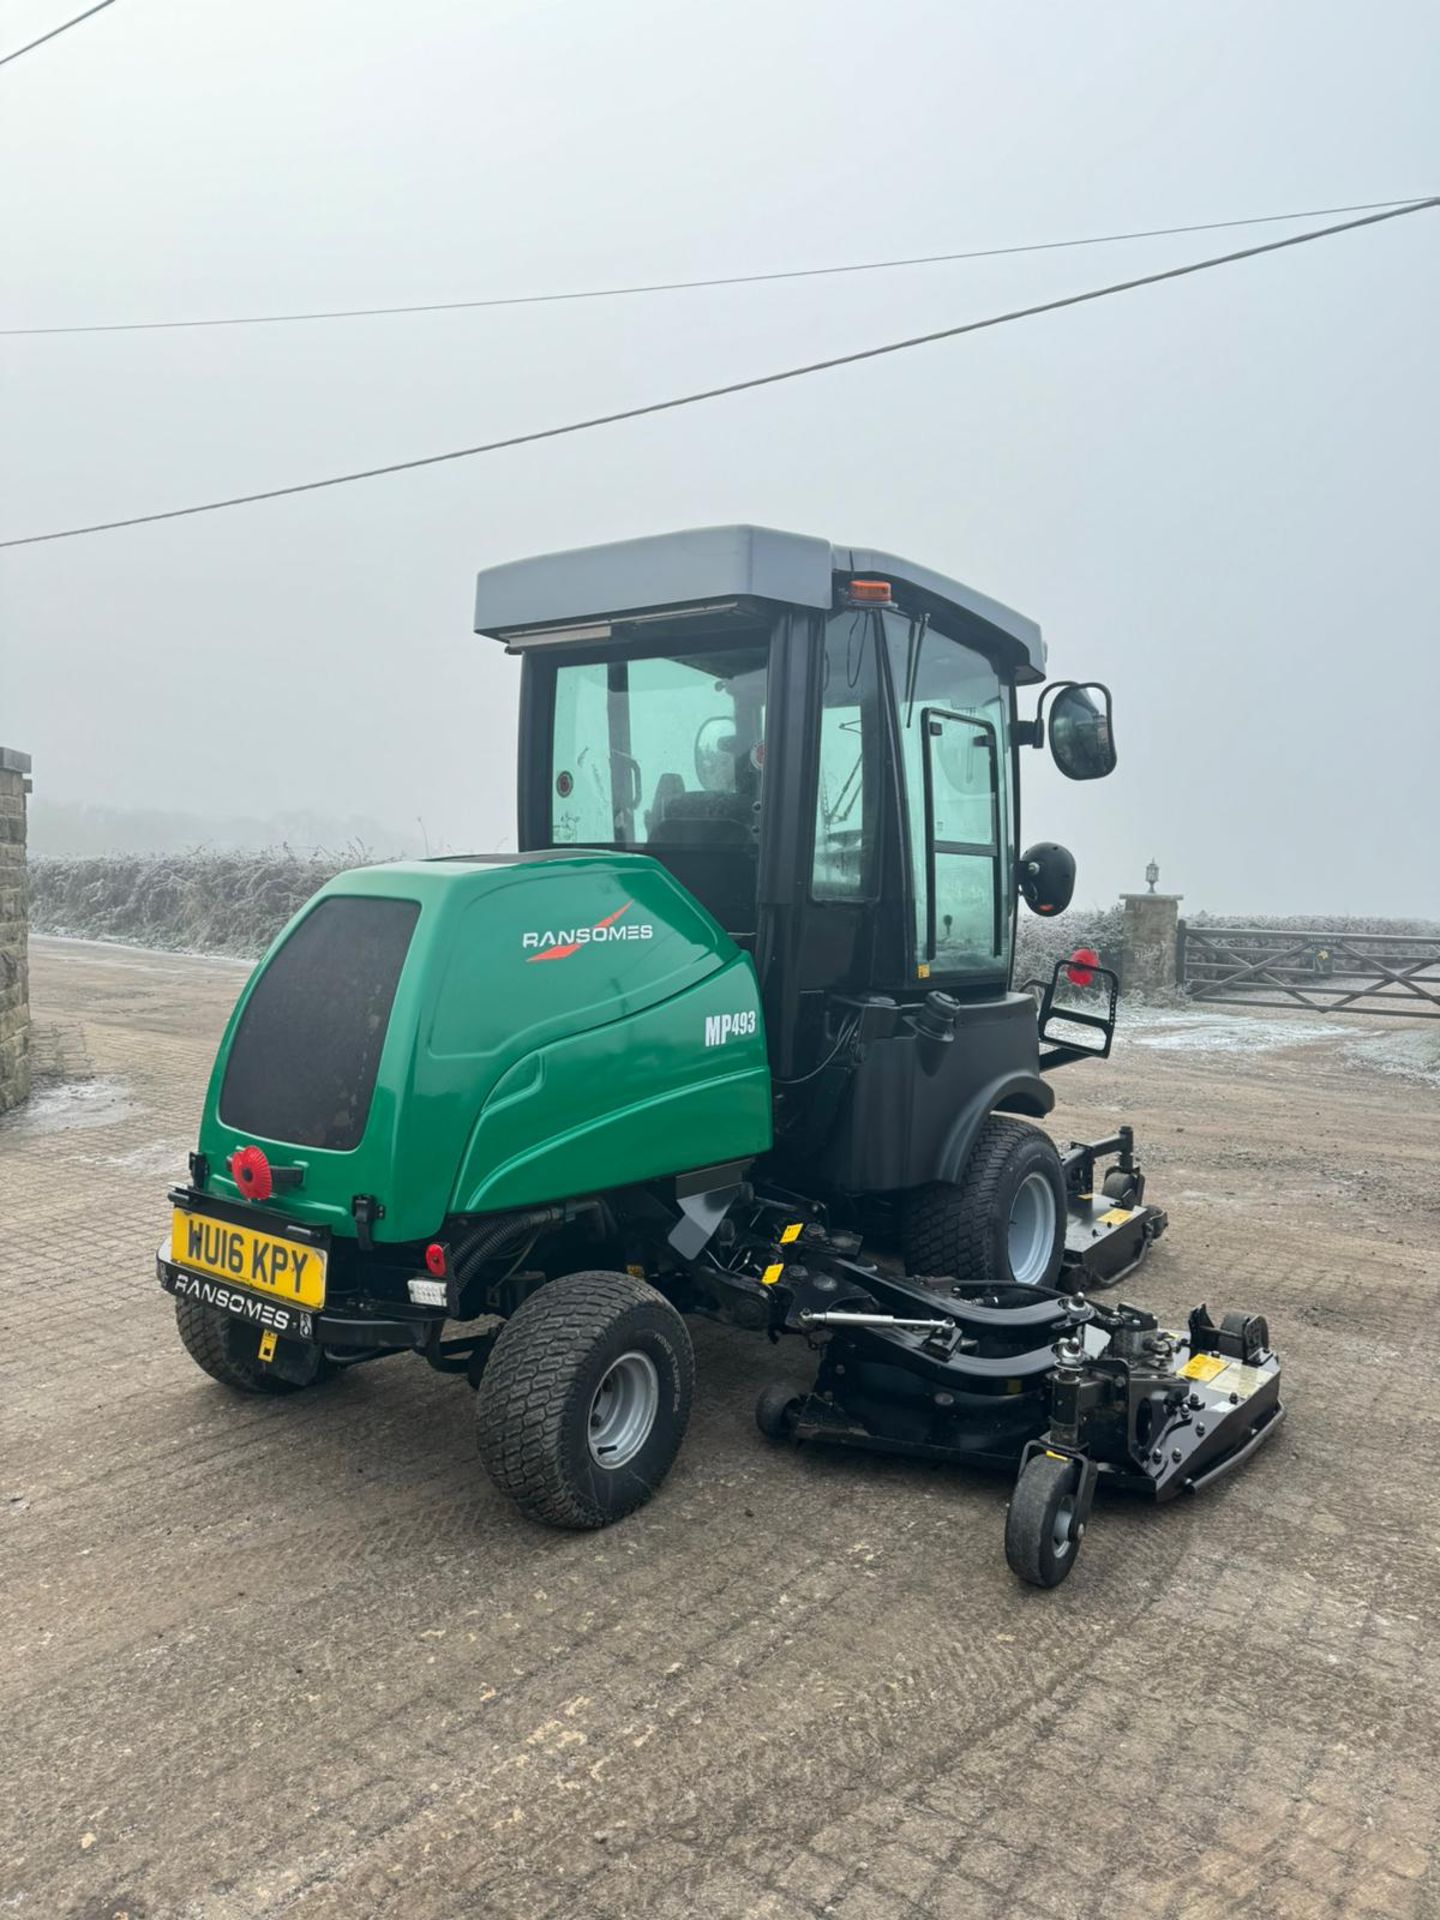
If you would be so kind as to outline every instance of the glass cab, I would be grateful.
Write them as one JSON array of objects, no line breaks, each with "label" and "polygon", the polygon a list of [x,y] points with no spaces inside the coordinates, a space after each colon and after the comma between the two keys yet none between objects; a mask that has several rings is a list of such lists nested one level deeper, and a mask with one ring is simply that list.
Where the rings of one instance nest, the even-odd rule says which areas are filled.
[{"label": "glass cab", "polygon": [[770,1023],[788,1037],[787,1058],[802,1064],[821,1042],[828,997],[876,992],[913,997],[935,986],[967,999],[1006,989],[1012,948],[1016,814],[1012,749],[1013,685],[983,652],[940,630],[924,613],[892,604],[816,611],[732,608],[713,619],[679,619],[526,653],[522,731],[522,846],[639,850],[660,859],[756,960]]}]

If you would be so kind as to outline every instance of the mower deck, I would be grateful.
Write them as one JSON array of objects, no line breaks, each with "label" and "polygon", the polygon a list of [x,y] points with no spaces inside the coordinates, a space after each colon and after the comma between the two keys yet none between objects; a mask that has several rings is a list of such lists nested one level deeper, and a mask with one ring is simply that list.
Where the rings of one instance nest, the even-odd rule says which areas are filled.
[{"label": "mower deck", "polygon": [[1056,1585],[1072,1568],[1099,1483],[1160,1503],[1199,1490],[1245,1462],[1281,1423],[1280,1370],[1263,1318],[1230,1313],[1217,1325],[1203,1304],[1193,1309],[1183,1330],[1168,1329],[1138,1306],[1097,1304],[1078,1285],[1062,1291],[1073,1272],[1102,1287],[1136,1267],[1165,1225],[1165,1215],[1145,1206],[1128,1129],[1113,1141],[1071,1148],[1067,1161],[1093,1182],[1096,1158],[1116,1153],[1132,1163],[1074,1198],[1061,1288],[998,1286],[948,1276],[910,1276],[864,1258],[854,1235],[831,1233],[820,1220],[787,1223],[776,1235],[773,1209],[755,1214],[753,1241],[740,1234],[726,1268],[732,1285],[749,1255],[769,1296],[772,1335],[800,1334],[819,1357],[810,1389],[768,1388],[755,1410],[762,1431],[773,1440],[811,1441],[992,1469],[1017,1475],[1007,1526],[1006,1554],[1017,1574],[1037,1585]]}]

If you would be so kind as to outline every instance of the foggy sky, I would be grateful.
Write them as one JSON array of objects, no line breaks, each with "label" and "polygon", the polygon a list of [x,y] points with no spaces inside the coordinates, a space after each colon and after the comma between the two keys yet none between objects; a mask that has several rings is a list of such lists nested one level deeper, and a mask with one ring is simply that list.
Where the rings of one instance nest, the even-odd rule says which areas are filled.
[{"label": "foggy sky", "polygon": [[[1113,683],[1121,767],[1109,782],[1076,788],[1028,754],[1024,833],[1071,844],[1087,902],[1139,883],[1149,857],[1194,909],[1440,914],[1437,808],[1437,211],[1188,281],[648,421],[328,493],[0,555],[0,743],[32,752],[37,790],[55,799],[235,816],[308,809],[423,826],[432,844],[491,848],[513,832],[515,662],[468,630],[475,570],[518,554],[685,526],[748,520],[889,549],[958,576],[1042,622],[1054,671]],[[0,317],[36,325],[448,299],[833,263],[1436,192],[1440,11],[1414,3],[963,4],[956,0],[491,0],[123,1],[0,73]],[[0,525],[8,535],[145,511],[464,445],[982,316],[1289,231],[1275,228],[834,279],[565,306],[183,333],[1,341]],[[0,53],[79,9],[63,0],[9,0]]]}]

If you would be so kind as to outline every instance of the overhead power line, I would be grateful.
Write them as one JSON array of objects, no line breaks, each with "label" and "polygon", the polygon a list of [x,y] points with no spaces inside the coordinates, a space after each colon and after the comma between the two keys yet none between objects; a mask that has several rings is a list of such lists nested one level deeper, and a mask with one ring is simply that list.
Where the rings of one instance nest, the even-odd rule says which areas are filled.
[{"label": "overhead power line", "polygon": [[0,58],[0,68],[67,31],[112,4],[115,0],[98,0],[98,4],[92,6],[85,12],[72,18],[23,46]]},{"label": "overhead power line", "polygon": [[674,410],[737,393],[749,391],[1068,308],[1298,246],[1440,206],[1439,196],[1391,210],[1025,307],[789,368],[559,425],[511,435],[482,444],[294,484],[158,512],[0,541],[0,548],[24,546],[170,520],[295,495],[483,455]]},{"label": "overhead power line", "polygon": [[788,270],[545,293],[496,296],[456,301],[206,318],[25,327],[0,327],[0,337],[109,333],[273,325],[591,301],[862,273],[1072,249],[1406,206],[1416,199],[1397,199],[1031,243]]}]

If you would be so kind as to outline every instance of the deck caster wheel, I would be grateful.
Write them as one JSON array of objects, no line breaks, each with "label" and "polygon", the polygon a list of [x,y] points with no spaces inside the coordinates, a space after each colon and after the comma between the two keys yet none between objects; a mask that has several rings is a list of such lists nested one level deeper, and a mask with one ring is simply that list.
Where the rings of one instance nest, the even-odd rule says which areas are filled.
[{"label": "deck caster wheel", "polygon": [[1269,1348],[1270,1339],[1267,1319],[1262,1315],[1250,1315],[1239,1312],[1230,1312],[1223,1315],[1220,1328],[1224,1333],[1236,1335],[1240,1338],[1244,1357],[1247,1362],[1260,1352]]},{"label": "deck caster wheel", "polygon": [[1007,1514],[1005,1537],[1006,1560],[1015,1574],[1029,1584],[1046,1588],[1057,1586],[1068,1576],[1077,1558],[1086,1525],[1078,1512],[1082,1467],[1078,1461],[1044,1452],[1031,1456],[1018,1477]]},{"label": "deck caster wheel", "polygon": [[494,1483],[530,1518],[564,1529],[596,1529],[623,1517],[651,1498],[675,1460],[690,1415],[694,1383],[694,1355],[684,1319],[657,1290],[627,1274],[592,1270],[551,1281],[529,1297],[502,1329],[477,1387],[477,1443],[481,1458]]},{"label": "deck caster wheel", "polygon": [[773,1444],[782,1444],[792,1439],[796,1423],[804,1398],[789,1382],[779,1381],[768,1384],[757,1399],[755,1410],[756,1424],[761,1434]]},{"label": "deck caster wheel", "polygon": [[1136,1205],[1138,1183],[1135,1173],[1113,1168],[1105,1175],[1102,1185],[1102,1191],[1105,1197],[1127,1207]]}]

